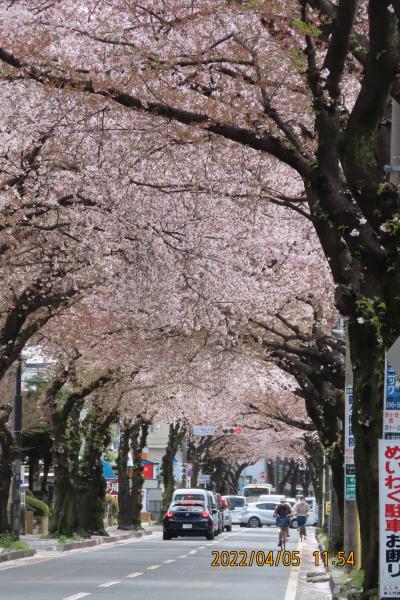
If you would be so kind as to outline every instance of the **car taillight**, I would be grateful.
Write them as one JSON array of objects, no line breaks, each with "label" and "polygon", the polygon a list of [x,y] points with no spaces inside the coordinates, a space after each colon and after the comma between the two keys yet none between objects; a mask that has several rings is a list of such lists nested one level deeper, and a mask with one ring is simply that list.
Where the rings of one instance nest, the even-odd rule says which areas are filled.
[{"label": "car taillight", "polygon": [[209,513],[206,511],[204,512],[203,512],[201,516],[203,517],[201,518],[207,518],[209,517]]},{"label": "car taillight", "polygon": [[173,517],[173,513],[172,511],[168,511],[166,514],[167,519],[168,518],[172,518]]}]

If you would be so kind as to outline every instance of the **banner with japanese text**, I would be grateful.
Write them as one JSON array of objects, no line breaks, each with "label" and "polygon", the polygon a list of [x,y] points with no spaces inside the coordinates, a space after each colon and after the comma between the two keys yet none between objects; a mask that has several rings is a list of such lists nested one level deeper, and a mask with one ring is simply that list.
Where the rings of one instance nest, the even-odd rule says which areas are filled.
[{"label": "banner with japanese text", "polygon": [[400,439],[400,384],[398,376],[386,359],[385,361],[384,401],[383,428],[383,437],[386,439]]},{"label": "banner with japanese text", "polygon": [[380,598],[400,598],[400,440],[379,440],[379,518],[380,540]]}]

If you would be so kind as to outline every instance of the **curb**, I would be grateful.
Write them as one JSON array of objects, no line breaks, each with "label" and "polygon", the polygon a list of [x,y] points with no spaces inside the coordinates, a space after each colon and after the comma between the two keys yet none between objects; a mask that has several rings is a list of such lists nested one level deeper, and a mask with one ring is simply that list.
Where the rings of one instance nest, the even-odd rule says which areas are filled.
[{"label": "curb", "polygon": [[127,539],[144,537],[142,536],[147,535],[152,535],[152,531],[148,532],[135,531],[119,536],[112,536],[104,537],[104,536],[93,539],[79,541],[67,542],[67,543],[58,545],[57,551],[63,552],[76,549],[92,547],[105,544],[114,542],[123,541]]},{"label": "curb", "polygon": [[[329,577],[329,585],[331,592],[332,596],[332,600],[339,600],[344,597],[340,594],[341,586],[341,581],[340,583],[336,580],[333,572],[329,565],[324,569]],[[316,536],[318,542],[318,546],[321,552],[325,551],[325,547],[324,547]]]},{"label": "curb", "polygon": [[0,554],[0,563],[12,560],[30,557],[36,554],[36,550],[31,549],[29,550],[18,550],[6,552]]}]

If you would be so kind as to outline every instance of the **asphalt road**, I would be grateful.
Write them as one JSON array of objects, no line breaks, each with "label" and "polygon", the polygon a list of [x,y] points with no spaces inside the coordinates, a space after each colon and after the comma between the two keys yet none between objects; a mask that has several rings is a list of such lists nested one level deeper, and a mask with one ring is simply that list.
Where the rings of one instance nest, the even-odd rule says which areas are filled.
[{"label": "asphalt road", "polygon": [[[272,527],[252,530],[235,527],[233,532],[220,535],[212,543],[202,538],[183,538],[163,542],[160,531],[139,539],[82,550],[77,550],[58,555],[50,554],[32,559],[21,564],[4,565],[0,567],[0,597],[9,600],[79,600],[84,597],[90,600],[220,600],[224,598],[231,600],[246,600],[250,598],[274,600],[300,600],[299,589],[297,585],[300,569],[289,566],[257,566],[254,553],[254,566],[249,566],[252,550],[266,553],[273,549],[275,561],[277,556],[277,529]],[[247,551],[246,566],[211,567],[212,551]],[[286,549],[290,551],[298,550],[297,532],[293,531]],[[301,599],[306,600],[307,594],[301,592]],[[244,561],[245,554],[238,557]]]}]

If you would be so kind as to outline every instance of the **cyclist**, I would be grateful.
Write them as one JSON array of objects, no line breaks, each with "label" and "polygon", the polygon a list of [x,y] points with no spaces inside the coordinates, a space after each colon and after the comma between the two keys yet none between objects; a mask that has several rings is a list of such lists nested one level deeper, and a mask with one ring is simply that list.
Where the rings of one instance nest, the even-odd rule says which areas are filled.
[{"label": "cyclist", "polygon": [[308,515],[309,515],[309,505],[305,500],[304,496],[301,496],[294,506],[293,509],[295,515],[297,515],[297,519],[299,530],[300,538],[306,538],[306,529],[305,527]]},{"label": "cyclist", "polygon": [[290,505],[282,498],[280,502],[276,508],[274,513],[274,517],[276,517],[276,526],[280,528],[279,539],[278,546],[281,547],[283,542],[285,546],[285,541],[288,536],[288,532],[290,520],[290,518],[292,515],[292,510]]}]

